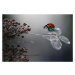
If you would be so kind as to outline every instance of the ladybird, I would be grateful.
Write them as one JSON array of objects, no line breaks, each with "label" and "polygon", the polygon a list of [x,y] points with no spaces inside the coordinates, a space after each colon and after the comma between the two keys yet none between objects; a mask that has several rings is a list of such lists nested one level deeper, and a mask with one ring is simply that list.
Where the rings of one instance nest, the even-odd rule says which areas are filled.
[{"label": "ladybird", "polygon": [[54,24],[50,23],[47,24],[48,28],[54,28],[55,27]]},{"label": "ladybird", "polygon": [[44,26],[44,28],[48,28],[49,32],[51,28],[53,31],[53,28],[55,28],[54,24],[50,23],[48,23],[48,24]]}]

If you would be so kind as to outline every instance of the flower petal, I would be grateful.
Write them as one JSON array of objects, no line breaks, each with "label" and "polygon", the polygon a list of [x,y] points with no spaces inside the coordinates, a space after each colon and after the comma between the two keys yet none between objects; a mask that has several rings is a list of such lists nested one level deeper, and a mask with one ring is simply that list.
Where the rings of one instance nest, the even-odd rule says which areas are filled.
[{"label": "flower petal", "polygon": [[59,36],[59,39],[62,39],[60,40],[67,44],[70,44],[70,42],[68,38],[64,36]]}]

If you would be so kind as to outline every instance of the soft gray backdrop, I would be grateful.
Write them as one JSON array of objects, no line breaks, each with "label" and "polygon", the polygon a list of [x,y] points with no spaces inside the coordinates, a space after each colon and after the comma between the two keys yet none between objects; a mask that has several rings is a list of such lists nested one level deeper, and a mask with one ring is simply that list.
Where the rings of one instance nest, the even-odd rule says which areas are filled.
[{"label": "soft gray backdrop", "polygon": [[[8,18],[12,20],[13,19],[17,20],[16,21],[21,23],[21,26],[24,22],[27,23],[29,26],[30,24],[31,29],[30,33],[40,33],[38,34],[44,33],[48,33],[48,30],[43,28],[43,26],[47,24],[48,23],[52,23],[54,24],[56,28],[60,28],[62,31],[62,35],[66,36],[70,41],[71,43],[70,45],[66,44],[61,41],[62,43],[62,49],[60,50],[55,50],[51,45],[49,41],[45,39],[40,35],[41,36],[33,35],[28,35],[22,34],[26,37],[22,38],[20,37],[22,36],[18,37],[16,36],[14,40],[12,41],[18,42],[16,41],[21,41],[20,48],[24,47],[25,46],[28,50],[27,55],[29,55],[28,58],[29,56],[29,61],[73,61],[73,53],[72,42],[73,44],[72,40],[73,40],[72,38],[73,34],[72,36],[73,32],[72,33],[73,29],[72,31],[73,26],[72,28],[73,24],[73,16],[72,14],[68,14],[67,16],[67,14],[63,15],[64,14],[58,15],[59,14],[54,15],[50,14],[24,14],[26,15],[22,14],[24,15],[19,14],[11,15],[5,14],[7,15],[3,15],[3,19],[6,18]],[[14,43],[15,47],[17,46],[17,43]]]}]

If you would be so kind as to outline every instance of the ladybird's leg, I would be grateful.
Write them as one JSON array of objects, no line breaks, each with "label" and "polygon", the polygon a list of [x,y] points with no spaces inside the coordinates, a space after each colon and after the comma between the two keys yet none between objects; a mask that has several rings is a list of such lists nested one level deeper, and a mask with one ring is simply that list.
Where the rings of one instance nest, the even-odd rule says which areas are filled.
[{"label": "ladybird's leg", "polygon": [[50,28],[48,28],[48,31],[50,31]]}]

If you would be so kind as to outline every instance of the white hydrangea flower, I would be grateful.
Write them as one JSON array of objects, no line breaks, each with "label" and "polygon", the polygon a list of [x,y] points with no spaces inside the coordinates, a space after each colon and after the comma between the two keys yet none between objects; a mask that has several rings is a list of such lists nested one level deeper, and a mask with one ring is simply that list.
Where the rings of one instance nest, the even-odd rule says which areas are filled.
[{"label": "white hydrangea flower", "polygon": [[60,40],[67,44],[70,44],[70,42],[68,38],[64,36],[61,36],[61,32],[62,33],[60,28],[55,28],[54,31],[53,31],[49,33],[47,34],[49,35],[43,35],[43,37],[51,42],[52,47],[58,50],[60,50],[62,47],[62,42],[61,44]]}]

